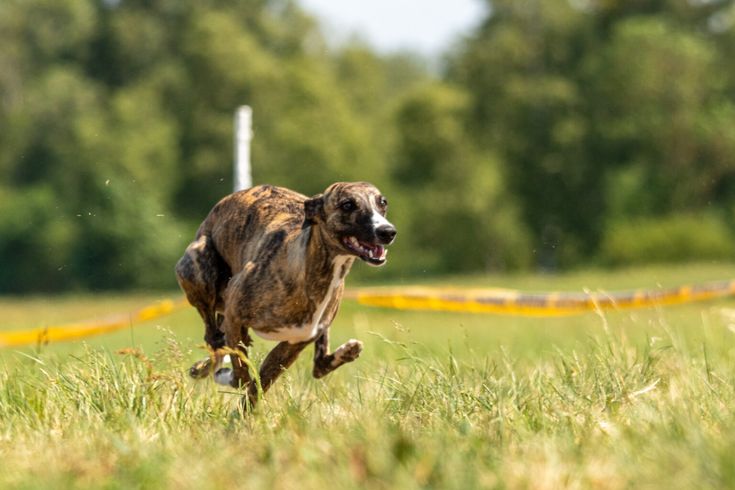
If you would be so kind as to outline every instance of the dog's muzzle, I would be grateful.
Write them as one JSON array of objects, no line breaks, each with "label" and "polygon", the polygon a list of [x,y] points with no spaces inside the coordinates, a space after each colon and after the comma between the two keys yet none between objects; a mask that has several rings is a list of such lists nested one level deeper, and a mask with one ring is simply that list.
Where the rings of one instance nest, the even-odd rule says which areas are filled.
[{"label": "dog's muzzle", "polygon": [[342,239],[344,246],[370,265],[379,266],[385,264],[387,257],[387,251],[385,246],[389,245],[394,241],[397,231],[392,224],[378,226],[374,231],[375,240],[371,242],[360,241],[354,236],[349,236]]},{"label": "dog's muzzle", "polygon": [[382,245],[389,245],[394,241],[397,231],[393,225],[385,225],[378,227],[375,231],[376,236]]}]

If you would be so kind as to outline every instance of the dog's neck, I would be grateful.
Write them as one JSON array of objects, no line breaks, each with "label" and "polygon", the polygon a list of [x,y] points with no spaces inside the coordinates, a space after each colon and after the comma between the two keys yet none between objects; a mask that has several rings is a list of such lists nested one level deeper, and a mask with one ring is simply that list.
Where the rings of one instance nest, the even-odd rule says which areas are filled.
[{"label": "dog's neck", "polygon": [[[355,257],[344,253],[338,245],[325,234],[323,228],[318,224],[314,224],[303,229],[297,241],[298,264],[308,284],[310,279],[319,278],[332,279],[335,275],[335,268],[340,268],[336,273],[339,280],[343,281],[349,272],[354,261]],[[318,294],[329,288],[330,281],[320,281],[312,285]]]}]

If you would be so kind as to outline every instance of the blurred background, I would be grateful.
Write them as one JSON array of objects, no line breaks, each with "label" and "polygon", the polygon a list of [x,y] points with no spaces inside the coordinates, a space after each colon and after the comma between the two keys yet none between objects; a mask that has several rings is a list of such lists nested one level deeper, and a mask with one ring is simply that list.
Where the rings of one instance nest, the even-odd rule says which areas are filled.
[{"label": "blurred background", "polygon": [[253,182],[277,184],[313,195],[337,180],[367,180],[376,184],[391,201],[390,216],[400,230],[389,265],[378,273],[359,267],[362,278],[411,278],[452,273],[528,270],[558,271],[581,267],[700,261],[732,261],[735,242],[735,2],[724,0],[514,0],[446,2],[392,2],[331,2],[343,7],[329,11],[324,1],[240,0],[0,0],[0,293],[176,288],[172,267],[213,204],[232,190],[233,114],[237,106],[248,103],[254,110]]}]

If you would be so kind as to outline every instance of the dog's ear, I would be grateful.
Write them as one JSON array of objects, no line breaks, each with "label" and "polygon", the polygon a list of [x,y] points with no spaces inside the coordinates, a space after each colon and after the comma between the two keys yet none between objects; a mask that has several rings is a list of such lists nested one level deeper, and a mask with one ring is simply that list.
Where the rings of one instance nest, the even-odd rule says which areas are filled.
[{"label": "dog's ear", "polygon": [[317,218],[323,215],[324,201],[323,194],[318,194],[304,201],[305,221],[304,225],[314,224],[317,220]]}]

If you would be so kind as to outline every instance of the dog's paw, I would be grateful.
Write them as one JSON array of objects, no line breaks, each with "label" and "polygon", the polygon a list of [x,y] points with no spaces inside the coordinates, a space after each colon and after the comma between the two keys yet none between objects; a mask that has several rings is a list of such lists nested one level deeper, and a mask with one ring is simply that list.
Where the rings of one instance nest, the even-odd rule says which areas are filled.
[{"label": "dog's paw", "polygon": [[336,350],[334,354],[335,360],[340,363],[352,362],[358,358],[363,349],[363,344],[361,341],[354,339],[350,339]]},{"label": "dog's paw", "polygon": [[214,380],[216,383],[221,385],[230,386],[233,380],[233,371],[230,367],[225,367],[217,370],[214,374]]},{"label": "dog's paw", "polygon": [[201,379],[205,378],[210,374],[212,366],[212,362],[211,358],[205,358],[193,364],[189,369],[189,374],[191,378],[196,379]]}]

